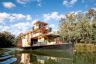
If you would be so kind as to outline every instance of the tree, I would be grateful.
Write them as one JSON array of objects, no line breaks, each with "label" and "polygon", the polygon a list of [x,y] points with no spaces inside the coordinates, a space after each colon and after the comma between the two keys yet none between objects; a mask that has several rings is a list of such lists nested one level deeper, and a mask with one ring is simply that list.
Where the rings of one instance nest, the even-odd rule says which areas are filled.
[{"label": "tree", "polygon": [[77,43],[76,42],[80,43],[78,42],[87,43],[91,43],[95,42],[96,44],[96,11],[92,9],[91,9],[87,12],[89,13],[84,14],[80,12],[76,13],[78,14],[72,13],[68,13],[66,16],[66,18],[62,18],[59,23],[59,30],[60,32],[59,33],[61,34],[61,38],[65,41],[69,42],[69,41]]},{"label": "tree", "polygon": [[69,42],[74,41],[74,37],[75,33],[74,31],[77,29],[75,28],[76,24],[75,21],[74,23],[75,17],[73,13],[68,13],[70,14],[66,14],[66,19],[62,18],[60,21],[59,25],[60,33],[62,36],[61,36],[63,40],[64,41]]},{"label": "tree", "polygon": [[11,47],[15,46],[15,42],[16,44],[15,39],[15,35],[12,35],[11,33],[4,31],[5,32],[0,32],[0,47]]}]

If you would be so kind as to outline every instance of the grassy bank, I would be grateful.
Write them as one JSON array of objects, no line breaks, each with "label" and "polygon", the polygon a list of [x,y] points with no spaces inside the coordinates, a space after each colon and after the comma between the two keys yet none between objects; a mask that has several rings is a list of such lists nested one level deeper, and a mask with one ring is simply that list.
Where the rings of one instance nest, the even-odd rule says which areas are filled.
[{"label": "grassy bank", "polygon": [[95,58],[96,54],[96,53],[86,52],[82,52],[84,53],[75,53],[73,56],[73,64],[96,64],[96,56]]},{"label": "grassy bank", "polygon": [[96,52],[96,45],[92,44],[79,43],[75,44],[75,47],[74,48],[76,52]]}]

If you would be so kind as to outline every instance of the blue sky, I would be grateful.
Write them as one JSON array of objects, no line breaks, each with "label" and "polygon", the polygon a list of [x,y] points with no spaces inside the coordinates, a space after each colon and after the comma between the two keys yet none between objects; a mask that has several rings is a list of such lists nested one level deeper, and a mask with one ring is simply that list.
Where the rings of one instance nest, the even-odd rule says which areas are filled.
[{"label": "blue sky", "polygon": [[60,19],[60,18],[64,16],[64,14],[68,13],[69,12],[76,11],[74,12],[79,11],[85,11],[91,8],[96,8],[96,0],[0,0],[0,31],[8,31],[16,35],[17,35],[22,32],[26,32],[31,30],[32,26],[32,23],[37,20],[44,21],[48,23],[50,27],[52,27],[55,32],[58,28],[57,29],[58,23],[58,22]]}]

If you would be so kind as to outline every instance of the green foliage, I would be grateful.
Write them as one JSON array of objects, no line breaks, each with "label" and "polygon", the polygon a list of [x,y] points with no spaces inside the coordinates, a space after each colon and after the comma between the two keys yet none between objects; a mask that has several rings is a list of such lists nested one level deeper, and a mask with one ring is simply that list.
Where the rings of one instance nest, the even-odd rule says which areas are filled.
[{"label": "green foliage", "polygon": [[7,47],[11,47],[15,46],[16,42],[15,44],[15,36],[8,32],[3,31],[5,32],[0,32],[0,47],[5,47],[3,48]]},{"label": "green foliage", "polygon": [[83,14],[85,13],[81,13],[79,12],[78,14],[70,13],[66,15],[66,18],[62,18],[59,23],[59,29],[61,36],[61,38],[65,41],[69,42],[69,41],[77,43],[76,42],[80,43],[78,42],[87,43],[96,43],[96,11],[93,9],[91,9],[87,12],[89,13]]}]

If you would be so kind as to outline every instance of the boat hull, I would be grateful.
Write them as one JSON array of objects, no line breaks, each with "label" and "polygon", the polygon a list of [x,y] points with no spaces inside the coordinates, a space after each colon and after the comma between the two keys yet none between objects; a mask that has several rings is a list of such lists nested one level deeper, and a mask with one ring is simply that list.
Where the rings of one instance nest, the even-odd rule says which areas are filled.
[{"label": "boat hull", "polygon": [[72,48],[72,44],[68,43],[63,43],[65,44],[61,44],[49,45],[45,45],[37,46],[25,47],[21,47],[24,49],[33,49],[31,50],[40,49],[47,49],[45,50],[50,49],[52,50],[53,49],[60,50],[64,49],[62,50],[68,50],[66,49],[70,50],[74,49]]}]

